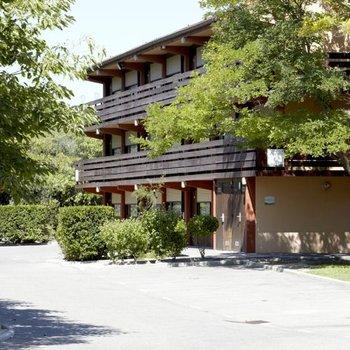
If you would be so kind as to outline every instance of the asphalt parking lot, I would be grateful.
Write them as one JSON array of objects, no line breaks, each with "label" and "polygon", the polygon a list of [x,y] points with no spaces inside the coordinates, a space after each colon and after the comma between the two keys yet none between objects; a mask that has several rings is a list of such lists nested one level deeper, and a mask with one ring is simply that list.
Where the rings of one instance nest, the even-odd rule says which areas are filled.
[{"label": "asphalt parking lot", "polygon": [[56,243],[45,246],[0,247],[0,323],[10,326],[15,332],[14,338],[0,345],[3,349],[163,349],[203,349],[314,350],[348,349],[350,341],[350,284],[329,281],[307,276],[238,267],[169,267],[165,264],[126,266],[109,265],[106,261],[94,263],[71,263],[63,261]]}]

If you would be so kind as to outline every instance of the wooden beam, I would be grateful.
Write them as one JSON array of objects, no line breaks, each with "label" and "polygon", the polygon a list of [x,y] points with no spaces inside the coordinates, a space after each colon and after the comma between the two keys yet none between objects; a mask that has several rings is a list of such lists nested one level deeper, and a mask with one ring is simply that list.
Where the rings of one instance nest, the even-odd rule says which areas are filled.
[{"label": "wooden beam", "polygon": [[123,72],[119,70],[115,69],[102,69],[97,72],[100,72],[108,76],[116,77],[120,77],[121,78],[123,74]]},{"label": "wooden beam", "polygon": [[199,188],[209,190],[213,190],[213,182],[209,180],[207,181],[187,181],[186,184],[187,187]]},{"label": "wooden beam", "polygon": [[175,54],[179,54],[185,56],[189,55],[189,47],[179,46],[163,46],[160,48],[166,52]]},{"label": "wooden beam", "polygon": [[134,62],[123,62],[122,65],[124,69],[140,71],[144,71],[144,63]]},{"label": "wooden beam", "polygon": [[165,60],[166,62],[166,57],[165,59],[164,55],[147,55],[141,54],[143,55],[137,55],[136,57],[143,60],[147,62],[156,63],[164,64]]},{"label": "wooden beam", "polygon": [[210,39],[210,37],[208,36],[188,36],[184,38],[186,43],[187,42],[188,42],[199,45],[203,45],[209,41]]}]

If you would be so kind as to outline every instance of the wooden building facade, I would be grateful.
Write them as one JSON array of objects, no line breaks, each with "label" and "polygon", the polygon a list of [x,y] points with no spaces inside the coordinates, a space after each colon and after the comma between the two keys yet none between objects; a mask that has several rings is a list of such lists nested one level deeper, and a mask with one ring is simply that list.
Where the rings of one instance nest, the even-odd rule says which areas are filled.
[{"label": "wooden building facade", "polygon": [[[273,179],[295,177],[321,180],[320,189],[329,195],[332,189],[324,190],[322,183],[331,183],[334,176],[343,178],[339,183],[341,191],[335,195],[346,192],[350,196],[350,184],[341,166],[331,159],[313,159],[305,158],[295,159],[282,168],[269,165],[266,153],[251,149],[242,150],[235,138],[225,137],[200,143],[179,145],[157,159],[151,159],[132,142],[132,135],[147,135],[140,120],[145,119],[147,106],[152,103],[157,102],[165,106],[171,103],[175,97],[177,88],[188,84],[194,72],[203,72],[202,48],[212,34],[211,28],[212,20],[206,20],[146,44],[103,62],[100,67],[91,69],[89,76],[90,81],[103,84],[104,97],[90,103],[96,110],[100,119],[99,123],[85,129],[88,136],[103,139],[103,157],[79,162],[77,166],[77,186],[86,191],[103,195],[105,204],[114,206],[121,219],[137,215],[136,197],[131,194],[139,185],[163,184],[158,196],[158,204],[179,211],[187,221],[194,214],[213,214],[221,221],[218,231],[205,244],[217,249],[251,252],[282,251],[337,251],[337,238],[343,242],[343,251],[350,251],[350,224],[341,220],[329,234],[334,237],[328,248],[320,241],[318,245],[303,249],[299,234],[293,235],[293,224],[289,227],[269,226],[265,218],[274,219],[269,209],[277,210],[276,215],[288,215],[288,208],[273,193],[283,194],[283,183],[275,189]],[[320,217],[309,229],[312,234],[326,234],[323,221]],[[332,54],[333,64],[338,60],[347,63],[349,59],[340,54]],[[305,200],[300,182],[300,196],[288,204],[298,206],[298,200]],[[261,181],[262,177],[272,179],[272,183]],[[296,210],[295,217],[299,218],[300,213]],[[289,189],[294,184],[285,184]],[[266,186],[270,190],[264,193]],[[332,197],[333,202],[338,200]]]}]

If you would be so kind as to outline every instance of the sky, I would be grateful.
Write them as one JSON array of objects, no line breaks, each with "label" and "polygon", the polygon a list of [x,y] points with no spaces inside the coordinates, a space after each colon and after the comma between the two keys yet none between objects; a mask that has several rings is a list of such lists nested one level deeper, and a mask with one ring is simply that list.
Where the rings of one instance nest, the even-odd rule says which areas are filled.
[{"label": "sky", "polygon": [[[204,11],[200,8],[198,0],[129,0],[125,1],[117,0],[77,0],[70,13],[75,17],[76,22],[70,27],[60,31],[48,33],[46,37],[50,44],[68,43],[72,47],[78,47],[85,37],[92,37],[98,46],[105,48],[107,54],[106,58],[111,57],[182,28],[186,26],[197,22],[203,19]],[[102,89],[100,84],[85,82],[64,82],[75,92],[75,97],[72,102],[74,104],[86,102],[102,97]]]}]

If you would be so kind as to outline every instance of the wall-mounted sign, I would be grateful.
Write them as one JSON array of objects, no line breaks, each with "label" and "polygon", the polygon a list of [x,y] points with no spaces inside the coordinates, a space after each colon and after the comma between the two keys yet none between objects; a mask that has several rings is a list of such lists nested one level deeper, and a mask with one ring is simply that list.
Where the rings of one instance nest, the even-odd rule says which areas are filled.
[{"label": "wall-mounted sign", "polygon": [[284,167],[285,158],[285,154],[283,149],[268,149],[267,152],[267,163],[268,167]]},{"label": "wall-mounted sign", "polygon": [[274,196],[266,196],[264,199],[264,203],[267,205],[274,205],[276,202],[276,200]]}]

